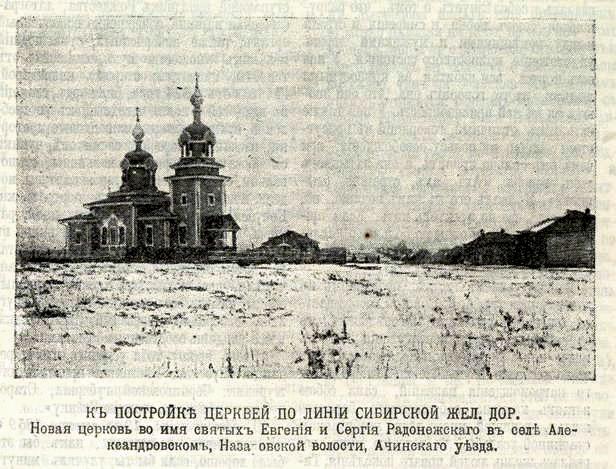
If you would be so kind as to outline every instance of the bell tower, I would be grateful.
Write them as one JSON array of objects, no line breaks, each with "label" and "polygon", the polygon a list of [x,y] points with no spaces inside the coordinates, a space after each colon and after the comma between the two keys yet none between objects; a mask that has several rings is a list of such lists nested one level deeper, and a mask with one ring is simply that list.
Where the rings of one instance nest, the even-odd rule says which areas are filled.
[{"label": "bell tower", "polygon": [[190,100],[192,106],[193,122],[183,129],[178,140],[180,151],[180,159],[170,166],[175,174],[166,178],[170,186],[171,210],[177,217],[177,244],[181,247],[203,247],[211,250],[236,249],[236,235],[239,227],[231,215],[226,213],[226,195],[225,184],[231,178],[220,174],[220,169],[225,166],[214,159],[215,133],[201,121],[203,98],[199,85],[198,74],[195,74],[195,88]]}]

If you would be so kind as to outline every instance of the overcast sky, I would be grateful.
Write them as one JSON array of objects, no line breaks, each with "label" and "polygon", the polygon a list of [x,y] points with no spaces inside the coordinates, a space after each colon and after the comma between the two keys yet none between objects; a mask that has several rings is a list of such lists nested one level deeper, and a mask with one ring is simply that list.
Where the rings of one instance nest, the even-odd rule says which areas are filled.
[{"label": "overcast sky", "polygon": [[318,19],[120,19],[23,19],[18,25],[17,101],[18,129],[18,246],[63,246],[64,234],[58,219],[87,211],[81,206],[119,188],[123,155],[135,147],[131,136],[135,105],[143,109],[141,122],[146,134],[143,147],[153,154],[159,166],[157,187],[169,190],[163,177],[172,173],[168,166],[180,158],[177,137],[192,120],[190,99],[197,70],[205,100],[203,120],[217,134],[216,156],[232,180],[227,189],[228,209],[240,225],[239,246],[250,246],[288,229],[309,234],[324,246],[343,245],[354,247],[404,240],[414,246],[435,249],[470,241],[481,229],[514,231],[569,209],[594,208],[594,129],[593,36],[590,22],[534,21],[493,23],[353,21]]}]

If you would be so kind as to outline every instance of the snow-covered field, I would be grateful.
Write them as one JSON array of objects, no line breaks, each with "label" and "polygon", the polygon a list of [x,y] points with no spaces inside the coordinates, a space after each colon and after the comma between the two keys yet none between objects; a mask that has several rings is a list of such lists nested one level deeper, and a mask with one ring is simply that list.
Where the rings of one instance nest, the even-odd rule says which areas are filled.
[{"label": "snow-covered field", "polygon": [[578,270],[544,270],[384,265],[372,270],[350,266],[314,265],[267,265],[259,266],[171,264],[30,264],[17,267],[15,364],[17,377],[236,377],[439,378],[507,378],[594,379],[594,272]]}]

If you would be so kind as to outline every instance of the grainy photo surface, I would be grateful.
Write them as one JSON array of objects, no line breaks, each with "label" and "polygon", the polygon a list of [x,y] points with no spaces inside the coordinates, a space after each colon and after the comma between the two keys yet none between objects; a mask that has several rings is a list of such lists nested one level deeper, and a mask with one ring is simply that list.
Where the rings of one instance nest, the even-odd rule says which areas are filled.
[{"label": "grainy photo surface", "polygon": [[47,18],[22,18],[17,25],[17,252],[15,302],[15,377],[342,378],[444,378],[588,380],[595,379],[595,167],[596,161],[595,22],[558,20],[429,21],[307,18]]}]

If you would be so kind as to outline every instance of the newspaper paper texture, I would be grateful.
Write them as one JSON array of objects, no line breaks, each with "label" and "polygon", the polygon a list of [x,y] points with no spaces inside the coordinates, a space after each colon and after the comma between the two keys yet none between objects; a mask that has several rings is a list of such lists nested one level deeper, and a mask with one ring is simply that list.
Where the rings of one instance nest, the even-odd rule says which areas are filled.
[{"label": "newspaper paper texture", "polygon": [[487,2],[267,3],[94,4],[86,3],[11,5],[3,18],[3,215],[3,249],[2,395],[8,403],[0,414],[0,466],[323,467],[610,467],[613,405],[611,186],[614,8],[607,2]]}]

